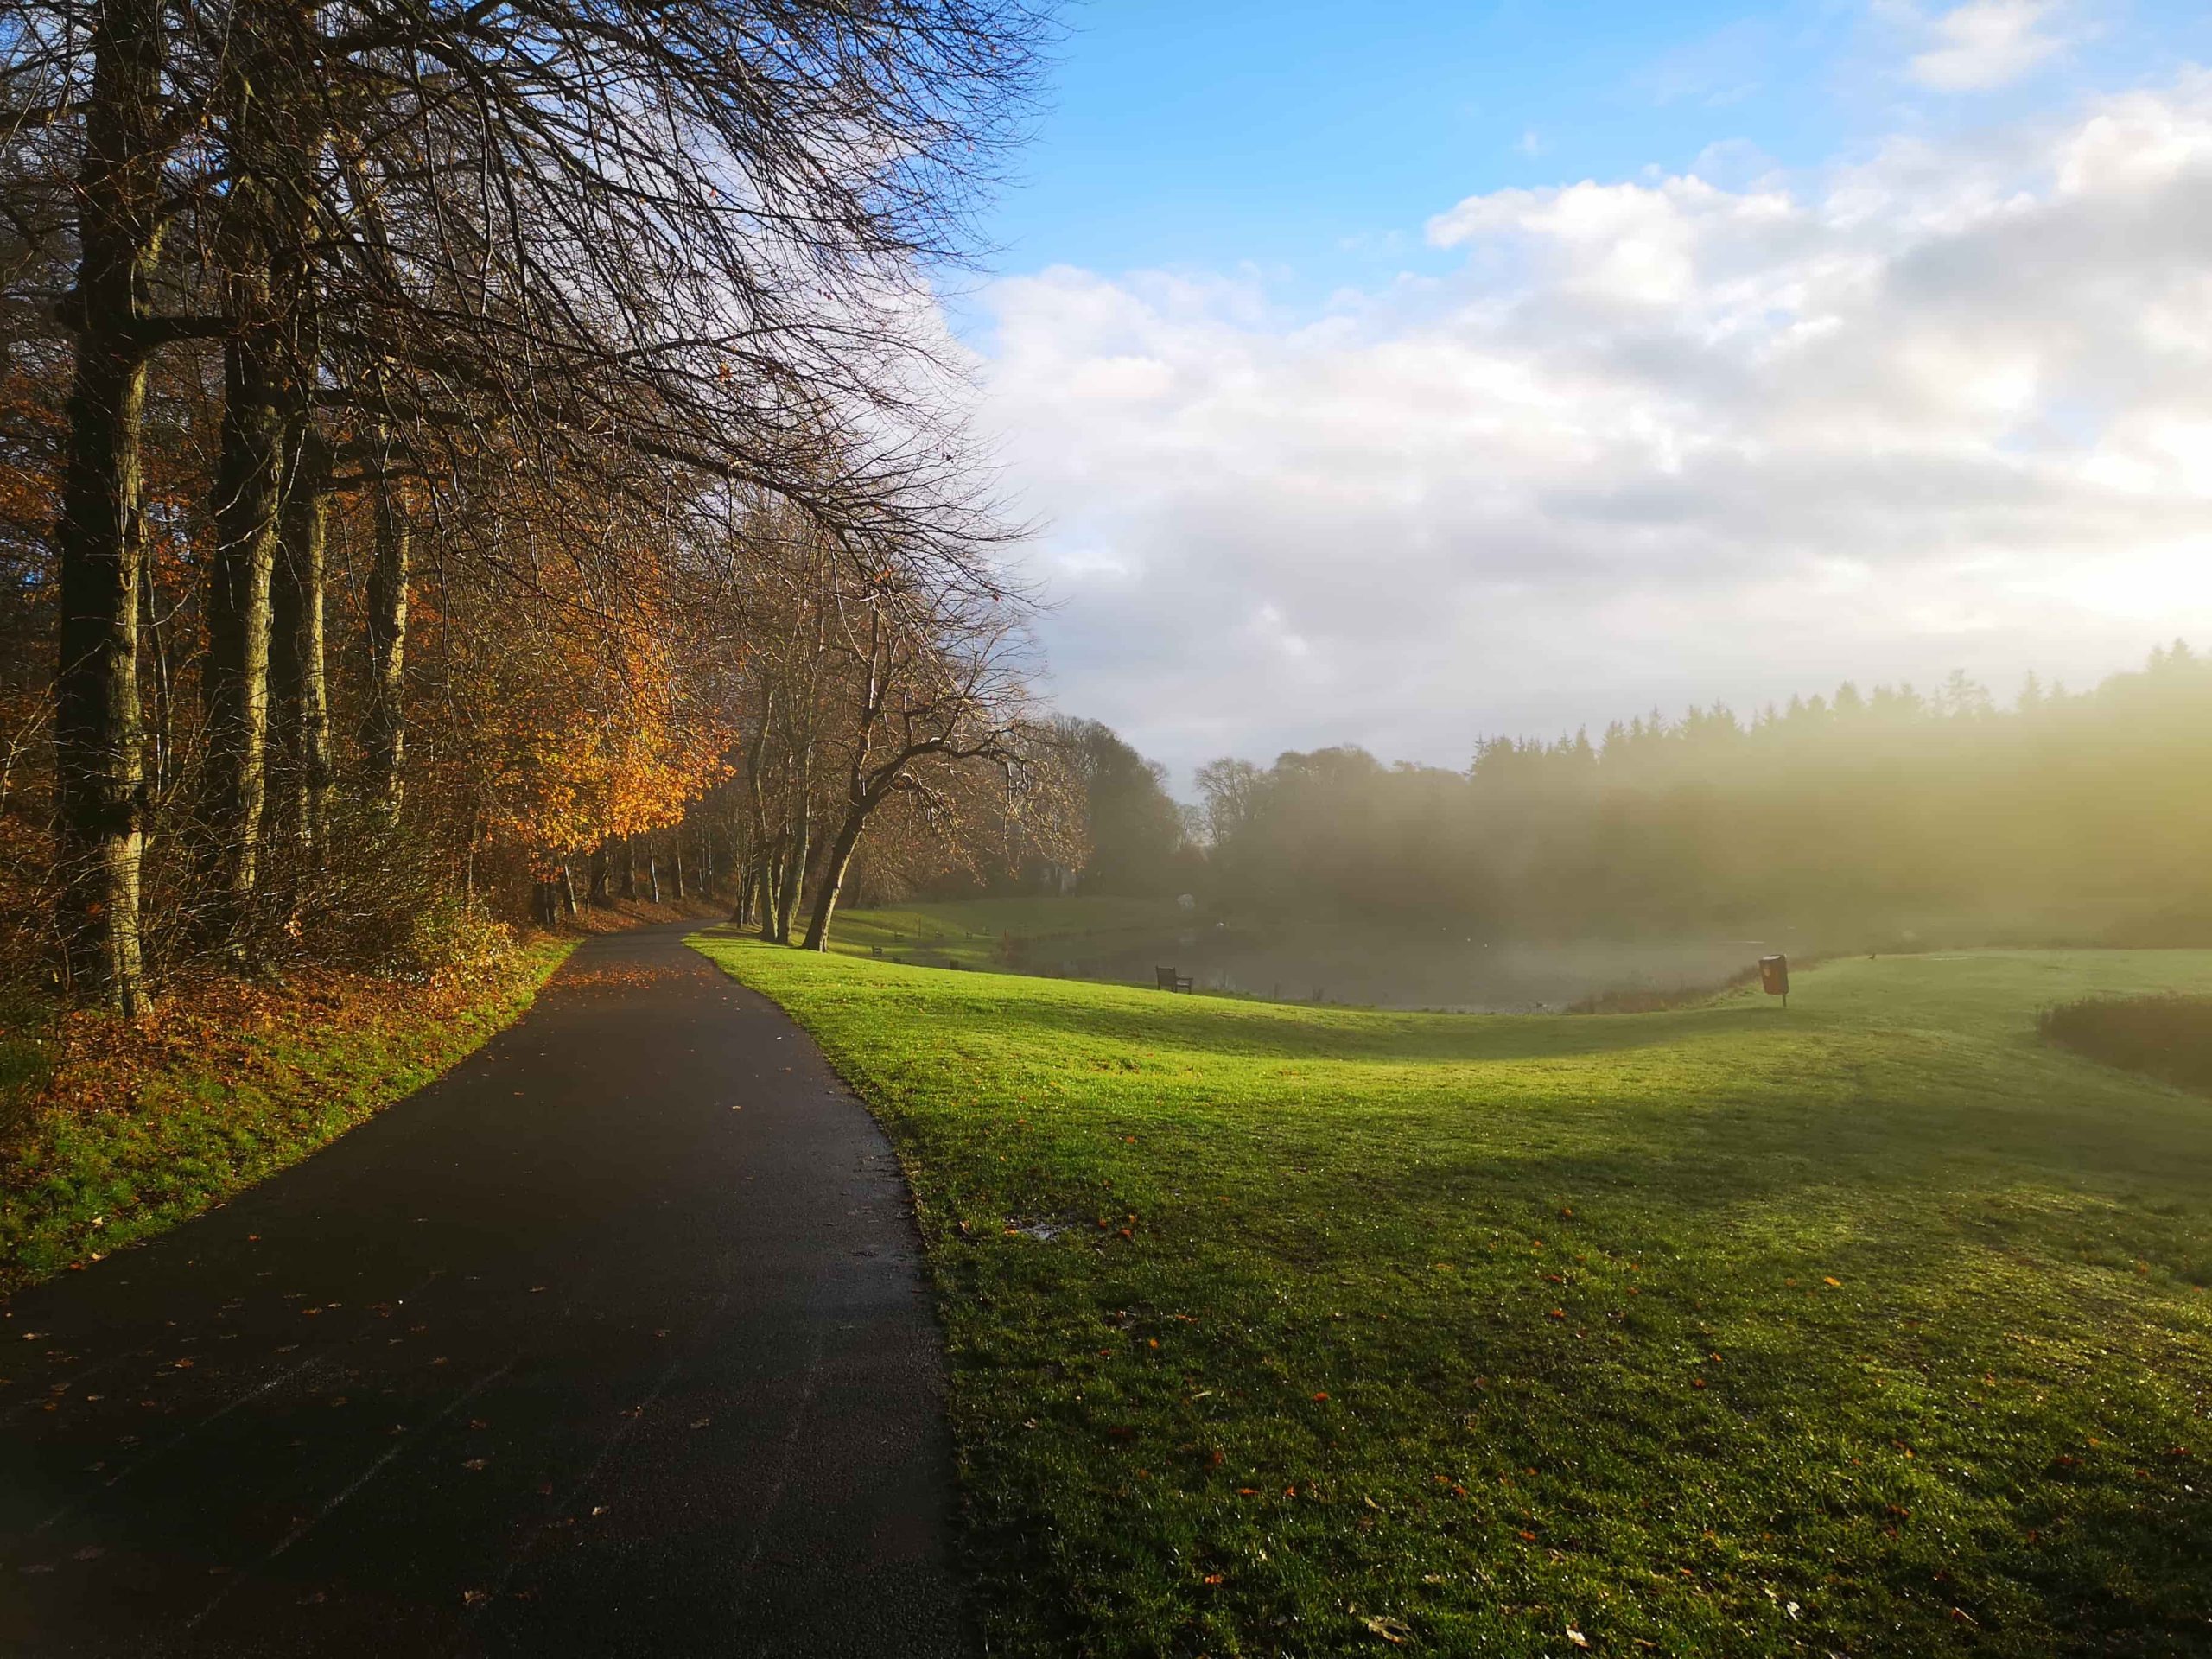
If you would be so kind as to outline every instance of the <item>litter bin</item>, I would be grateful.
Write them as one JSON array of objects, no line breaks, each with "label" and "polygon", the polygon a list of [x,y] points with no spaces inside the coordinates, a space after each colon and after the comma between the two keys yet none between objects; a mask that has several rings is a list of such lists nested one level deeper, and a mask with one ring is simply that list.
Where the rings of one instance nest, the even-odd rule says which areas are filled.
[{"label": "litter bin", "polygon": [[1783,996],[1785,1008],[1789,986],[1787,957],[1777,954],[1760,957],[1758,964],[1763,989],[1766,994]]}]

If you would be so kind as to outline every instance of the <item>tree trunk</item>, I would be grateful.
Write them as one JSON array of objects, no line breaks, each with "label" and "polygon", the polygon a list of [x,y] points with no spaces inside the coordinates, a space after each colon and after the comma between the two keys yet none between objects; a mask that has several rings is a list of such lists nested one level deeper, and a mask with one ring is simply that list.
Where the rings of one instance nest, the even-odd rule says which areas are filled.
[{"label": "tree trunk", "polygon": [[260,820],[264,804],[270,595],[283,460],[283,417],[275,407],[270,361],[260,345],[235,340],[226,347],[226,402],[214,499],[215,543],[209,564],[207,603],[208,652],[201,670],[207,749],[200,811],[202,832],[209,837],[215,917],[224,931],[236,927],[257,882]]},{"label": "tree trunk", "polygon": [[155,583],[147,558],[143,513],[139,520],[140,534],[135,538],[134,556],[139,573],[137,581],[139,614],[137,649],[141,663],[151,671],[143,678],[150,683],[151,709],[141,705],[145,788],[152,803],[159,803],[174,785],[175,771],[173,690],[167,645],[156,610]]},{"label": "tree trunk", "polygon": [[572,918],[578,913],[578,904],[569,861],[564,859],[559,866],[559,889],[566,914]]},{"label": "tree trunk", "polygon": [[661,898],[657,855],[649,853],[647,858],[650,898],[652,904],[658,905],[661,901]]},{"label": "tree trunk", "polygon": [[364,738],[367,771],[366,795],[373,810],[388,824],[397,823],[403,801],[405,724],[404,708],[411,528],[404,506],[388,480],[378,489],[375,550],[368,585],[366,629],[371,672]]},{"label": "tree trunk", "polygon": [[129,1015],[144,1008],[139,918],[143,785],[137,669],[143,505],[140,444],[149,349],[139,329],[161,235],[162,50],[158,0],[108,0],[92,12],[93,81],[79,170],[79,263],[72,309],[77,338],[57,533],[60,617],[56,685],[56,855],[61,888],[56,913],[70,984]]},{"label": "tree trunk", "polygon": [[686,881],[682,851],[682,838],[680,832],[672,840],[672,870],[675,897],[680,902],[686,897]]},{"label": "tree trunk", "polygon": [[251,0],[238,7],[221,92],[232,180],[216,247],[226,325],[224,405],[213,509],[215,535],[208,569],[208,651],[202,674],[207,748],[201,811],[216,885],[214,914],[224,931],[238,927],[258,882],[261,823],[266,799],[271,583],[284,488],[308,429],[308,404],[315,364],[314,282],[307,245],[311,226],[312,172],[322,144],[319,102],[308,80],[315,58],[311,0]]},{"label": "tree trunk", "polygon": [[802,806],[785,849],[780,888],[777,895],[774,942],[785,944],[791,944],[792,925],[804,884],[808,856],[810,826],[809,811]]},{"label": "tree trunk", "polygon": [[620,894],[623,899],[634,900],[637,896],[637,867],[635,836],[624,836],[622,840],[622,861],[620,883]]},{"label": "tree trunk", "polygon": [[596,907],[605,907],[609,904],[610,840],[603,840],[593,850],[589,858],[589,901]]},{"label": "tree trunk", "polygon": [[804,940],[805,950],[826,951],[834,912],[872,801],[864,801],[852,805],[833,842],[818,887],[813,911]]},{"label": "tree trunk", "polygon": [[292,479],[286,491],[271,593],[270,690],[271,716],[270,824],[272,833],[292,838],[305,848],[323,842],[330,777],[324,625],[324,580],[327,511],[327,453],[321,439],[310,434],[302,441]]}]

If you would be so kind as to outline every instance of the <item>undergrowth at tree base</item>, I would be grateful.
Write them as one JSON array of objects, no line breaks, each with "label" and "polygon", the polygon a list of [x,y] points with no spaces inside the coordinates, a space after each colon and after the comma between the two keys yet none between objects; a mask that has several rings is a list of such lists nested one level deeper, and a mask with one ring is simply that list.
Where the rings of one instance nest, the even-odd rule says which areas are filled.
[{"label": "undergrowth at tree base", "polygon": [[388,973],[309,967],[257,981],[214,976],[169,983],[150,1014],[133,1021],[93,1009],[64,1010],[21,993],[6,1004],[0,1040],[0,1294],[101,1257],[205,1211],[297,1161],[445,1071],[523,1013],[575,941],[540,936],[518,941],[502,927],[448,918],[426,928],[412,960]]}]

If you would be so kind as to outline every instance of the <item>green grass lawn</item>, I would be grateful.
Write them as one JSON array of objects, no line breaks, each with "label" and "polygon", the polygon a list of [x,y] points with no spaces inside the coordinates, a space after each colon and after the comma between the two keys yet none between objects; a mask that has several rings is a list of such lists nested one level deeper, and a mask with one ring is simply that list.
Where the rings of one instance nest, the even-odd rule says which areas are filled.
[{"label": "green grass lawn", "polygon": [[1788,1012],[1751,992],[1694,1011],[1593,1018],[1402,1015],[1191,998],[1075,982],[957,974],[779,950],[707,936],[700,948],[793,1012],[877,1108],[907,1161],[946,1330],[969,1558],[992,1651],[1013,1654],[2184,1654],[2212,1647],[2212,1103],[2040,1043],[2037,1007],[2093,992],[2212,989],[2212,952],[2060,952],[1847,960],[1801,975]]},{"label": "green grass lawn", "polygon": [[869,957],[879,948],[892,956],[914,956],[937,963],[957,959],[963,968],[1004,968],[1008,947],[1041,960],[1055,954],[1131,944],[1187,925],[1173,900],[1099,897],[1034,898],[1027,897],[920,903],[903,906],[838,911],[831,932],[834,952]]}]

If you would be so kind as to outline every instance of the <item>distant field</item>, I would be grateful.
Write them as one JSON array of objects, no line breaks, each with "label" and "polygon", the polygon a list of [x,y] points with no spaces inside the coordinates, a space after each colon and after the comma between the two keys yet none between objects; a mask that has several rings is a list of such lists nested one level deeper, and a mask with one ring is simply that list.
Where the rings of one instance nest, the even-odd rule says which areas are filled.
[{"label": "distant field", "polygon": [[831,932],[833,951],[871,957],[879,947],[888,956],[915,957],[938,962],[957,960],[963,967],[989,969],[1010,966],[1009,950],[1043,961],[1056,949],[1070,954],[1093,952],[1167,933],[1181,924],[1181,913],[1172,900],[1087,897],[1046,898],[1023,897],[925,903],[895,907],[840,911]]},{"label": "distant field", "polygon": [[2037,1008],[2091,994],[2212,990],[2212,952],[2087,952],[1853,959],[1801,975],[1787,1014],[1753,992],[1695,1011],[1591,1018],[1399,1015],[1183,997],[1114,986],[901,968],[703,938],[702,950],[794,1012],[877,1106],[911,1168],[949,1339],[969,1558],[994,1652],[1039,1655],[1433,1653],[2185,1654],[2212,1643],[2212,1104],[2041,1042]]}]

